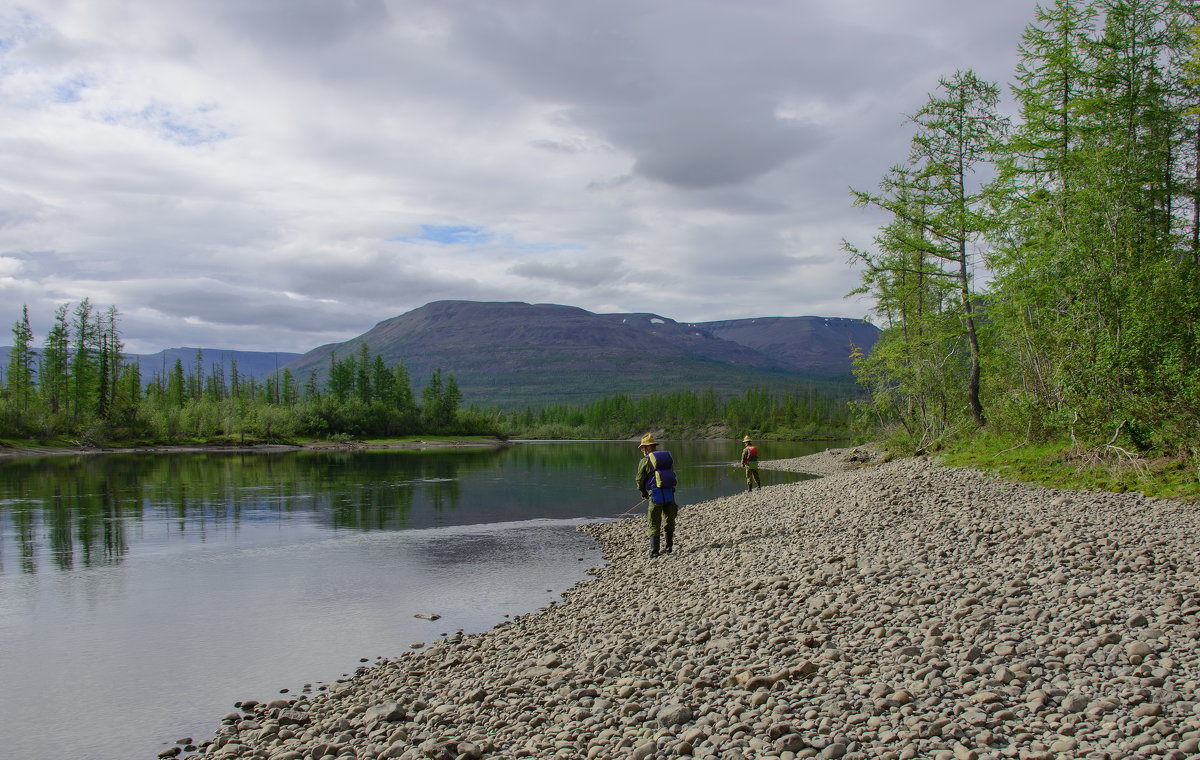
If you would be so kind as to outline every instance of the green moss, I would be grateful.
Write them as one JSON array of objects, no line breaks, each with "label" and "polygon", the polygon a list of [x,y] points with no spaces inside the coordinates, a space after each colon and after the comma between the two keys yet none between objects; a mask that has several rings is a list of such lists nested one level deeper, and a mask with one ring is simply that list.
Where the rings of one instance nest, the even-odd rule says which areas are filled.
[{"label": "green moss", "polygon": [[1005,479],[1063,489],[1108,491],[1120,493],[1133,491],[1152,496],[1200,502],[1200,461],[1181,457],[1131,458],[1115,451],[1100,449],[1081,450],[1067,441],[1033,443],[1010,437],[986,434],[980,434],[948,445],[938,456],[939,461],[950,466],[971,467],[993,471]]}]

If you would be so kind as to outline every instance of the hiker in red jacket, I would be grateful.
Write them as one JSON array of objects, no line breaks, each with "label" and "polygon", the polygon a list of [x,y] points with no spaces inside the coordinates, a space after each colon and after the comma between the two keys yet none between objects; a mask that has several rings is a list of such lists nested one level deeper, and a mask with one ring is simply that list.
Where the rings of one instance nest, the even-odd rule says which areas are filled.
[{"label": "hiker in red jacket", "polygon": [[743,438],[743,443],[746,444],[741,456],[741,464],[744,469],[748,491],[752,491],[756,487],[762,488],[758,471],[758,457],[759,455],[757,447],[751,444],[751,439],[748,435]]}]

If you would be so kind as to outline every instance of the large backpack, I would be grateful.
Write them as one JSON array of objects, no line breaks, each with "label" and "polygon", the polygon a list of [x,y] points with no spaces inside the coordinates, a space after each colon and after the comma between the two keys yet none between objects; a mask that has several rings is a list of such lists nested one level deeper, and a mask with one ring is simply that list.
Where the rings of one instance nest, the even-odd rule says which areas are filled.
[{"label": "large backpack", "polygon": [[647,455],[653,468],[653,473],[645,482],[649,489],[651,502],[655,504],[661,504],[674,501],[674,491],[677,484],[677,478],[673,468],[673,462],[671,454],[667,451],[654,451]]}]

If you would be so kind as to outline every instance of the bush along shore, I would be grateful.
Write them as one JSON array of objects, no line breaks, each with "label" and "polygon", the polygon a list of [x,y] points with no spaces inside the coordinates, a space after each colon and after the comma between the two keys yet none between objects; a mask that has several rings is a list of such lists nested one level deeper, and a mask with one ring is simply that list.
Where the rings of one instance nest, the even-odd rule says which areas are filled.
[{"label": "bush along shore", "polygon": [[1059,491],[1008,483],[976,471],[939,467],[924,458],[871,463],[862,451],[839,450],[769,465],[827,476],[682,507],[674,554],[648,560],[643,517],[585,526],[605,548],[607,563],[549,607],[476,635],[455,634],[423,648],[374,662],[315,696],[240,702],[201,749],[207,757],[295,760],[330,758],[672,758],[1023,758],[1029,760],[1060,758],[1200,757],[1200,580],[1197,575],[1200,526],[1194,506],[1139,495]]}]

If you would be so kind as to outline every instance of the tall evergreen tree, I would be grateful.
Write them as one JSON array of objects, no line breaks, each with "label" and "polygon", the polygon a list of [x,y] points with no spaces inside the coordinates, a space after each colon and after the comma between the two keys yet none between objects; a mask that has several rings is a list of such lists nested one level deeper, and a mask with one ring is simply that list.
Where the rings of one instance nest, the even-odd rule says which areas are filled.
[{"label": "tall evergreen tree", "polygon": [[[982,184],[974,175],[979,166],[989,161],[1008,124],[996,111],[999,95],[997,85],[981,80],[971,71],[961,71],[939,81],[939,89],[910,120],[916,128],[907,165],[894,168],[881,184],[881,194],[853,191],[856,204],[878,206],[894,217],[880,239],[882,253],[872,254],[848,245],[852,258],[866,263],[865,289],[880,296],[885,307],[903,305],[902,322],[893,340],[920,342],[944,332],[946,308],[926,312],[924,307],[940,301],[950,287],[957,301],[952,312],[958,323],[956,333],[966,352],[965,403],[976,425],[985,424],[981,395],[982,351],[978,335],[976,297],[973,285],[975,246],[981,244],[991,225]],[[926,390],[912,385],[913,377],[909,377],[909,384],[899,383],[899,392],[910,399]],[[893,374],[875,384],[886,388],[899,378]],[[886,351],[889,345],[885,334],[877,351]]]},{"label": "tall evergreen tree", "polygon": [[21,319],[14,323],[12,328],[13,344],[9,351],[6,375],[6,387],[11,400],[23,410],[27,410],[34,396],[36,371],[35,367],[36,353],[33,348],[34,335],[30,325],[27,305],[23,305]]},{"label": "tall evergreen tree", "polygon": [[187,400],[187,381],[181,359],[177,357],[166,380],[166,399],[170,407],[177,409],[182,409]]},{"label": "tall evergreen tree", "polygon": [[1007,148],[993,195],[1006,220],[992,263],[996,274],[990,308],[999,355],[1011,357],[999,384],[1024,427],[1094,431],[1139,425],[1134,418],[1170,416],[1161,388],[1189,385],[1184,369],[1196,355],[1194,308],[1180,294],[1196,290],[1195,245],[1195,219],[1200,208],[1180,201],[1197,193],[1195,131],[1183,117],[1197,98],[1182,76],[1179,52],[1184,29],[1194,17],[1172,0],[1100,0],[1091,3],[1060,1],[1027,30],[1015,90],[1023,118]]},{"label": "tall evergreen tree", "polygon": [[70,381],[70,354],[71,331],[68,319],[69,304],[62,304],[57,309],[43,349],[39,380],[39,392],[49,405],[51,414],[58,415],[69,403]]},{"label": "tall evergreen tree", "polygon": [[438,415],[440,424],[445,427],[453,426],[457,420],[458,412],[462,399],[462,394],[453,373],[449,373],[446,378],[444,388],[438,403],[439,410]]},{"label": "tall evergreen tree", "polygon": [[77,422],[84,414],[95,410],[98,395],[100,336],[100,331],[97,326],[93,306],[88,298],[84,298],[74,309],[73,333],[75,340],[74,350],[71,359],[71,410],[74,418]]},{"label": "tall evergreen tree", "polygon": [[433,431],[442,428],[442,412],[443,408],[442,399],[444,392],[443,388],[442,369],[437,367],[432,373],[428,382],[422,391],[420,410],[422,424]]},{"label": "tall evergreen tree", "polygon": [[373,397],[371,378],[371,362],[368,344],[364,342],[359,345],[358,358],[354,365],[354,377],[355,391],[358,397],[362,402],[367,403],[371,401]]},{"label": "tall evergreen tree", "polygon": [[415,429],[418,423],[418,411],[412,390],[409,372],[402,361],[398,360],[393,370],[394,374],[394,380],[391,404],[397,413],[402,430],[406,431]]}]

